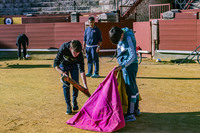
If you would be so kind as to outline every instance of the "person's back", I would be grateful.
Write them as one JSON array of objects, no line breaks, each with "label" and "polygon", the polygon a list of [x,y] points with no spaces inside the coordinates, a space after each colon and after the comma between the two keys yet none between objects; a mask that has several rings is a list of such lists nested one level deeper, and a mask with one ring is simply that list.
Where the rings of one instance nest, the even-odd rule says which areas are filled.
[{"label": "person's back", "polygon": [[16,44],[18,47],[18,60],[21,60],[21,44],[23,48],[23,59],[26,59],[26,50],[29,44],[29,42],[28,38],[25,34],[21,34],[17,37],[17,41]]}]

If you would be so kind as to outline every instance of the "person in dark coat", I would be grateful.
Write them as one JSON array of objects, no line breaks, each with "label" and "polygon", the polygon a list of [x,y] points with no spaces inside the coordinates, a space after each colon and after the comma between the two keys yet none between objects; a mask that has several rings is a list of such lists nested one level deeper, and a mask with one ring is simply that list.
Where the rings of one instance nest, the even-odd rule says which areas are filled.
[{"label": "person in dark coat", "polygon": [[24,34],[20,34],[17,38],[16,44],[18,47],[18,60],[21,60],[22,59],[21,56],[21,44],[23,48],[23,59],[27,59],[26,58],[26,49],[27,49],[29,44],[29,40],[27,36]]},{"label": "person in dark coat", "polygon": [[[69,72],[70,74],[72,79],[79,83],[79,71],[80,73],[84,87],[88,90],[85,73],[84,64],[84,59],[82,51],[82,44],[77,40],[73,40],[69,42],[64,42],[60,47],[56,57],[54,61],[54,68],[63,76],[69,77]],[[70,85],[68,82],[64,81],[65,84],[63,84],[63,91],[65,99],[67,105],[67,109],[66,114],[70,115],[71,114],[72,114],[71,100],[70,95]],[[74,87],[73,88],[73,96],[72,100],[73,110],[76,111],[79,109],[77,101],[78,94],[79,90]],[[67,86],[65,85],[66,83],[67,85]]]}]

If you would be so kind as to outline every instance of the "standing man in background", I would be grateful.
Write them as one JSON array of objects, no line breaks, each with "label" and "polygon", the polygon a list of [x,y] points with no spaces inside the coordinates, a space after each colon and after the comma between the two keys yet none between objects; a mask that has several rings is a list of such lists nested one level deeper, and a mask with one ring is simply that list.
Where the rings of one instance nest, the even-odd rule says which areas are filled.
[{"label": "standing man in background", "polygon": [[18,47],[18,60],[21,60],[21,44],[23,48],[23,59],[27,60],[26,59],[26,49],[28,48],[29,42],[28,37],[24,34],[22,34],[18,36],[17,39],[16,44]]},{"label": "standing man in background", "polygon": [[[89,25],[89,27],[85,30],[84,34],[83,49],[84,50],[86,50],[86,55],[88,67],[88,74],[87,72],[86,77],[90,77],[95,78],[101,77],[99,75],[99,57],[98,53],[100,49],[100,47],[102,43],[102,39],[101,32],[98,27],[95,26],[95,22],[94,17],[89,17],[88,21]],[[92,76],[93,68],[93,62],[95,67],[94,73]]]}]

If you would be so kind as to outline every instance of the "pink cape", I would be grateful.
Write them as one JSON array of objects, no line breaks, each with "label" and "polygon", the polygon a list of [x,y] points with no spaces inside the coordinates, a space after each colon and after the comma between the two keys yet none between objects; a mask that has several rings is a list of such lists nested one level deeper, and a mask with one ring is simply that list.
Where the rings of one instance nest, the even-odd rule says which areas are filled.
[{"label": "pink cape", "polygon": [[114,74],[114,68],[98,87],[94,93],[93,93],[79,112],[66,122],[68,124],[75,127],[87,130],[90,130],[102,132],[112,132],[120,129],[124,127],[125,123],[123,113],[122,106],[118,90],[118,87],[117,80]]}]

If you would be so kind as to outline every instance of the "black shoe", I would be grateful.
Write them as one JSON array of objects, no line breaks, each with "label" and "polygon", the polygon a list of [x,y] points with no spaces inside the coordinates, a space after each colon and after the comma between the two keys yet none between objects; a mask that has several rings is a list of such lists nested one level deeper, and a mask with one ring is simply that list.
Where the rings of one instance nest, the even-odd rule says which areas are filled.
[{"label": "black shoe", "polygon": [[72,112],[71,107],[67,107],[66,115],[67,114],[68,115],[72,114]]},{"label": "black shoe", "polygon": [[79,109],[77,102],[73,103],[73,110],[75,111]]}]

